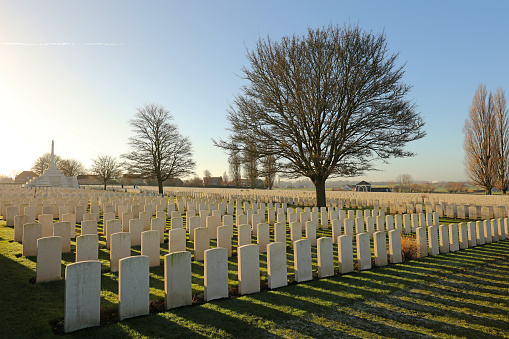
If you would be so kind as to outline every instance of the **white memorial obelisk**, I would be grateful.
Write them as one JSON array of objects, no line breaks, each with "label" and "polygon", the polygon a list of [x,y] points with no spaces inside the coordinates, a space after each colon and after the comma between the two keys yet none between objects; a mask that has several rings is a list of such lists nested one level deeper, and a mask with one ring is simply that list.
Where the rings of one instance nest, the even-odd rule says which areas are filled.
[{"label": "white memorial obelisk", "polygon": [[51,151],[51,163],[54,163],[54,140],[52,140]]},{"label": "white memorial obelisk", "polygon": [[40,177],[34,178],[27,183],[24,187],[65,187],[78,188],[78,182],[76,177],[65,177],[62,173],[57,167],[55,162],[54,145],[54,140],[52,140],[51,149],[51,157],[50,162],[48,168],[44,171]]}]

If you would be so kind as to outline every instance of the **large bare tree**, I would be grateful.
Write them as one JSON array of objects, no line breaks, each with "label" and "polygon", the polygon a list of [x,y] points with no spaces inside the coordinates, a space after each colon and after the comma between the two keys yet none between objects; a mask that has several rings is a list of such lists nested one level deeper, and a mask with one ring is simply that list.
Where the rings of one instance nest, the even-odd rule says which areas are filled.
[{"label": "large bare tree", "polygon": [[495,122],[494,136],[495,142],[494,148],[495,160],[495,169],[496,173],[495,182],[495,186],[504,194],[506,194],[509,184],[509,113],[506,104],[505,92],[499,87],[493,97],[492,104],[493,102],[493,111]]},{"label": "large bare tree", "polygon": [[132,151],[121,156],[126,159],[126,167],[130,173],[140,174],[146,178],[154,178],[157,180],[160,194],[163,194],[163,182],[168,179],[188,176],[193,173],[195,167],[195,163],[192,157],[192,146],[189,138],[181,136],[176,125],[172,123],[173,117],[168,110],[161,106],[154,104],[148,104],[138,109],[134,119],[129,121],[135,136],[129,138],[129,144]]},{"label": "large bare tree", "polygon": [[493,111],[492,95],[488,93],[484,84],[480,84],[475,93],[472,104],[469,109],[469,115],[465,122],[464,129],[465,138],[464,142],[465,158],[465,170],[469,178],[476,184],[484,188],[487,195],[490,195],[495,184],[496,170],[495,139],[494,134],[496,123]]},{"label": "large bare tree", "polygon": [[[41,176],[44,171],[48,168],[51,161],[51,153],[47,152],[35,160],[31,170],[39,176]],[[59,168],[59,164],[61,160],[62,160],[60,156],[56,155],[54,155],[54,160],[57,167],[58,168]]]},{"label": "large bare tree", "polygon": [[79,161],[75,159],[64,159],[59,162],[58,167],[66,177],[76,177],[79,175],[85,174],[86,172],[84,165]]},{"label": "large bare tree", "polygon": [[249,66],[242,69],[243,77],[247,82],[228,110],[227,118],[230,124],[230,135],[228,139],[215,141],[216,145],[227,150],[243,148],[254,143],[262,152],[261,156],[274,155],[280,164],[279,172],[288,177],[309,177],[314,184],[317,198],[317,206],[325,206],[325,181],[329,178],[341,176],[355,176],[373,168],[372,161],[378,159],[385,161],[392,157],[405,157],[414,155],[403,148],[408,142],[421,138],[426,134],[423,130],[424,122],[416,111],[414,104],[406,98],[411,86],[402,83],[404,71],[397,59],[398,55],[389,53],[385,35],[366,32],[356,26],[346,26],[340,27],[331,25],[320,29],[308,29],[307,35],[283,37],[279,43],[268,38],[259,40],[254,50],[247,52]]},{"label": "large bare tree", "polygon": [[93,159],[93,164],[91,170],[91,172],[97,175],[103,183],[104,187],[104,190],[106,190],[107,182],[111,180],[120,176],[122,172],[121,169],[121,165],[119,161],[115,157],[107,155],[100,155]]}]

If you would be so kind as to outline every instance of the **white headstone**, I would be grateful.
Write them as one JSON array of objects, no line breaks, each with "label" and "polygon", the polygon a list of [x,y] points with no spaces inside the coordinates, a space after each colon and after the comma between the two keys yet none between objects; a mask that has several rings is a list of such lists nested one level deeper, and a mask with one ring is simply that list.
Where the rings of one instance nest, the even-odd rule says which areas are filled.
[{"label": "white headstone", "polygon": [[402,262],[402,258],[401,237],[400,230],[393,230],[388,232],[389,238],[389,254],[390,262],[394,264],[395,263],[400,263]]},{"label": "white headstone", "polygon": [[267,245],[267,260],[268,282],[268,288],[273,289],[287,285],[287,272],[286,249],[286,243],[280,242],[275,242]]},{"label": "white headstone", "polygon": [[204,268],[204,300],[207,301],[228,297],[228,263],[227,250],[223,248],[213,248],[205,251]]},{"label": "white headstone", "polygon": [[98,254],[99,248],[98,244],[99,240],[99,236],[96,234],[87,234],[89,235],[84,235],[76,237],[76,262],[94,260],[98,260]]},{"label": "white headstone", "polygon": [[38,283],[61,280],[61,244],[62,238],[53,236],[51,237],[46,237],[37,239],[37,255],[36,278],[36,282]]},{"label": "white headstone", "polygon": [[334,274],[333,247],[332,238],[326,237],[322,237],[317,240],[317,254],[318,276],[320,278],[322,278],[335,275]]},{"label": "white headstone", "polygon": [[375,265],[378,266],[386,266],[387,264],[387,252],[386,233],[384,232],[375,232],[373,235],[374,245]]},{"label": "white headstone", "polygon": [[242,295],[260,292],[260,276],[259,253],[259,246],[255,244],[251,244],[238,247],[238,272],[239,294]]},{"label": "white headstone", "polygon": [[177,252],[165,255],[164,260],[165,297],[165,305],[167,310],[173,308],[184,306],[192,304],[192,283],[191,260],[191,253],[186,251],[182,252]]},{"label": "white headstone", "polygon": [[155,267],[160,266],[160,240],[159,231],[155,230],[146,231],[142,232],[141,239],[141,255],[149,257],[149,267]]},{"label": "white headstone", "polygon": [[119,260],[123,258],[131,256],[131,234],[127,232],[118,232],[120,233],[115,233],[111,235],[110,240],[111,238],[110,261],[110,272],[118,272],[119,268]]},{"label": "white headstone", "polygon": [[295,277],[295,281],[302,282],[312,280],[312,267],[311,246],[311,242],[307,239],[301,239],[294,242],[294,261]]},{"label": "white headstone", "polygon": [[131,256],[119,260],[119,295],[118,316],[120,321],[129,318],[149,314],[149,257],[145,256]]},{"label": "white headstone", "polygon": [[204,227],[199,227],[194,229],[194,260],[196,261],[200,260],[204,260],[205,251],[209,249],[210,247],[210,239],[209,232],[208,228]]},{"label": "white headstone", "polygon": [[370,238],[368,233],[360,233],[356,235],[357,255],[358,271],[362,270],[371,269],[371,255],[370,242]]},{"label": "white headstone", "polygon": [[348,273],[353,271],[353,254],[352,235],[343,235],[338,237],[337,241],[338,243],[338,253],[339,273]]},{"label": "white headstone", "polygon": [[64,329],[66,333],[89,327],[100,325],[100,303],[101,281],[101,263],[98,261],[85,261],[67,265],[65,272],[65,289],[64,322]]}]

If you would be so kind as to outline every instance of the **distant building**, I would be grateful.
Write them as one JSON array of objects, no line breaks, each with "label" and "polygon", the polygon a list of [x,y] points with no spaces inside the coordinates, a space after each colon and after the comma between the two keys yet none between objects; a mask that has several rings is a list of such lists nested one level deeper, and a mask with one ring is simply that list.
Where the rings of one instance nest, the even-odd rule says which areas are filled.
[{"label": "distant building", "polygon": [[222,177],[204,177],[203,180],[203,186],[206,187],[212,187],[223,186],[223,182]]},{"label": "distant building", "polygon": [[22,172],[16,176],[14,182],[16,183],[25,184],[32,179],[36,177],[38,177],[38,175],[32,171],[24,171]]},{"label": "distant building", "polygon": [[392,189],[388,187],[372,187],[371,184],[365,181],[361,181],[355,185],[353,190],[356,192],[392,192]]},{"label": "distant building", "polygon": [[372,187],[371,190],[371,192],[392,192],[392,189],[388,187]]},{"label": "distant building", "polygon": [[371,184],[365,181],[361,181],[355,185],[355,192],[371,192]]}]

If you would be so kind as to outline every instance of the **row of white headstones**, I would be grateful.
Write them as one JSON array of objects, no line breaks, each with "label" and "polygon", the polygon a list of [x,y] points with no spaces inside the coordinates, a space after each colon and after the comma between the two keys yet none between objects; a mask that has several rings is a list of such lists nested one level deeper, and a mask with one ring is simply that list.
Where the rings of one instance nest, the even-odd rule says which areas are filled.
[{"label": "row of white headstones", "polygon": [[[508,219],[504,219],[445,225],[432,225],[434,215],[428,214],[426,219],[421,215],[396,215],[394,225],[392,215],[382,215],[340,219],[345,211],[332,209],[320,214],[331,219],[333,237],[316,239],[317,221],[306,221],[309,212],[301,212],[299,221],[292,221],[294,213],[286,214],[290,227],[290,238],[294,251],[295,280],[299,282],[312,279],[311,246],[317,245],[318,277],[334,276],[333,239],[338,242],[338,259],[339,273],[353,272],[353,227],[355,222],[358,270],[371,269],[370,238],[374,238],[375,266],[387,265],[386,229],[389,237],[389,258],[392,263],[401,262],[400,232],[409,228],[416,232],[421,256],[443,253],[507,238]],[[151,218],[151,230],[143,232],[143,219],[129,219],[129,232],[121,232],[121,219],[106,220],[106,233],[109,240],[112,271],[120,270],[119,275],[119,293],[119,319],[148,314],[148,267],[160,265],[160,245],[165,227],[165,218]],[[89,307],[99,311],[100,299],[78,293],[100,292],[100,266],[90,262],[98,262],[98,249],[97,220],[89,220],[82,223],[82,235],[76,238],[76,263],[66,267],[66,291],[65,330],[69,332],[86,327],[99,325],[98,311],[91,312]],[[251,216],[254,227],[246,223],[238,227],[239,294],[256,293],[260,290],[259,269],[259,252],[267,252],[267,261],[269,288],[281,287],[287,284],[286,239],[286,222],[276,222],[273,229],[275,242],[270,243],[269,224],[256,222],[256,217]],[[195,249],[195,261],[202,254],[205,261],[204,297],[206,301],[228,296],[228,258],[231,254],[231,238],[233,234],[233,220],[229,226],[230,215],[223,216],[223,226],[219,215],[213,211],[214,216],[190,217],[188,227],[192,228],[192,218],[198,221],[192,231]],[[169,253],[165,258],[165,284],[167,309],[192,303],[191,286],[191,253],[186,251],[186,231],[179,216],[172,217],[172,227],[169,231]],[[37,282],[60,279],[61,252],[69,251],[62,246],[62,239],[70,239],[71,222],[58,222],[53,224],[54,236],[41,238],[42,223],[29,223],[24,225],[23,247],[28,246],[36,240],[37,268]],[[140,234],[142,256],[130,257],[131,246],[140,245],[131,241]],[[210,240],[215,232],[218,248],[210,249]],[[96,225],[88,230],[93,234],[84,234],[83,225]],[[253,231],[257,238],[257,244],[250,244]],[[205,227],[199,227],[203,217],[206,221]],[[133,289],[147,293],[127,293]],[[86,310],[86,315],[78,314],[76,310]],[[306,239],[302,239],[303,224],[305,228]],[[131,282],[144,283],[139,286],[131,286]],[[278,213],[278,220],[285,217],[284,213]],[[98,274],[98,278],[92,283],[90,279]],[[373,229],[375,218],[378,232]],[[84,284],[92,284],[89,288],[83,289]],[[68,230],[59,236],[60,229]],[[71,270],[85,270],[80,273]],[[243,219],[238,213],[238,220]]]}]

